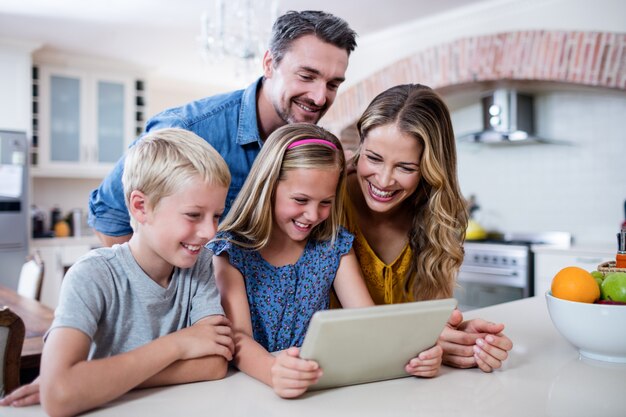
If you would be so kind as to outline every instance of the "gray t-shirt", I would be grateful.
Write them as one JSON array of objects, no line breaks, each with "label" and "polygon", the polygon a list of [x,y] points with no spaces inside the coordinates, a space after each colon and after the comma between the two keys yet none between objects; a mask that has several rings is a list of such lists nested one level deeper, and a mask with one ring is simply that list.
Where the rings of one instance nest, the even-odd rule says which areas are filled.
[{"label": "gray t-shirt", "polygon": [[55,317],[48,333],[58,327],[69,327],[78,329],[87,335],[92,341],[88,359],[96,359],[111,356],[132,350],[163,336],[189,326],[209,315],[223,314],[211,264],[212,254],[208,249],[203,248],[195,265],[188,269],[175,268],[168,288],[161,287],[145,274],[132,256],[129,246],[125,244],[93,250],[81,258],[68,270],[62,284],[59,304],[55,312]]}]

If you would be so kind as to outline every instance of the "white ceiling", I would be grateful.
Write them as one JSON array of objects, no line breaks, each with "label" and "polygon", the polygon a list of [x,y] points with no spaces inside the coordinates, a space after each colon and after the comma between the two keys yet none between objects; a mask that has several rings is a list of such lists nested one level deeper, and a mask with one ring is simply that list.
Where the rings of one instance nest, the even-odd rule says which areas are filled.
[{"label": "white ceiling", "polygon": [[[237,81],[232,79],[232,75],[204,62],[198,50],[196,39],[199,34],[200,16],[203,10],[212,8],[212,0],[0,0],[0,37],[37,42],[49,50],[99,57],[124,61],[144,68],[150,77],[180,80],[208,84],[236,85]],[[358,41],[393,26],[480,2],[485,0],[285,0],[279,1],[279,11],[316,9],[328,11],[345,19],[359,34]]]}]

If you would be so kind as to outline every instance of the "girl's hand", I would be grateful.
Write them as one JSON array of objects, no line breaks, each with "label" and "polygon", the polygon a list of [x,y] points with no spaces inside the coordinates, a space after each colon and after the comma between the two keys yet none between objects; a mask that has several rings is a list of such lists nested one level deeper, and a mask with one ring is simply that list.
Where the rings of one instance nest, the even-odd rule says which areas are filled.
[{"label": "girl's hand", "polygon": [[439,345],[436,345],[431,348],[422,352],[416,357],[410,360],[408,364],[405,367],[406,372],[414,376],[423,377],[435,377],[439,371],[442,362],[443,350]]},{"label": "girl's hand", "polygon": [[277,395],[283,398],[294,398],[300,396],[307,390],[309,386],[317,382],[322,375],[322,371],[316,361],[300,359],[299,354],[299,348],[292,347],[288,349],[280,352],[277,356],[271,370],[271,374],[272,386]]}]

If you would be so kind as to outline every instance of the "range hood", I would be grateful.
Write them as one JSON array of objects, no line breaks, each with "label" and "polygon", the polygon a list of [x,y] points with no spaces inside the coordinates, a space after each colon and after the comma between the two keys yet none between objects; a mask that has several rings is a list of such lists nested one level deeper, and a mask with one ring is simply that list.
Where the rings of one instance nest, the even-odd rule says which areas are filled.
[{"label": "range hood", "polygon": [[462,142],[481,143],[492,145],[527,144],[540,143],[558,143],[556,141],[540,138],[535,135],[534,126],[533,96],[510,89],[497,89],[482,98],[483,131],[463,135],[457,139]]}]

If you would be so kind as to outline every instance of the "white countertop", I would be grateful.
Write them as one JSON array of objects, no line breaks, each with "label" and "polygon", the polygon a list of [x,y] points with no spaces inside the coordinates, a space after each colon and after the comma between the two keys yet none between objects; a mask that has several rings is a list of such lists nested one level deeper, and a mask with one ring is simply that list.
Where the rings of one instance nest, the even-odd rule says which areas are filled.
[{"label": "white countertop", "polygon": [[63,237],[41,238],[35,238],[30,240],[30,244],[32,248],[51,247],[76,246],[87,245],[91,247],[99,247],[102,245],[98,238],[94,233],[76,237],[75,236]]},{"label": "white countertop", "polygon": [[[224,380],[134,391],[103,408],[85,414],[91,416],[203,416],[283,416],[287,417],[326,416],[448,416],[452,417],[551,416],[624,416],[623,396],[626,391],[626,364],[612,364],[579,358],[578,351],[562,337],[553,326],[543,297],[533,297],[465,313],[467,318],[478,317],[504,322],[507,326],[505,332],[514,342],[514,348],[503,369],[487,375],[477,369],[463,370],[443,367],[441,374],[433,379],[404,378],[388,381],[308,393],[296,400],[283,400],[276,396],[270,388],[240,372],[232,372]],[[2,416],[44,416],[40,405],[21,409],[0,409]]]},{"label": "white countertop", "polygon": [[575,244],[569,247],[556,246],[537,244],[532,245],[531,248],[534,253],[561,254],[576,256],[589,256],[593,255],[604,256],[614,256],[617,251],[617,243],[613,244],[605,243],[587,243],[583,244]]}]

